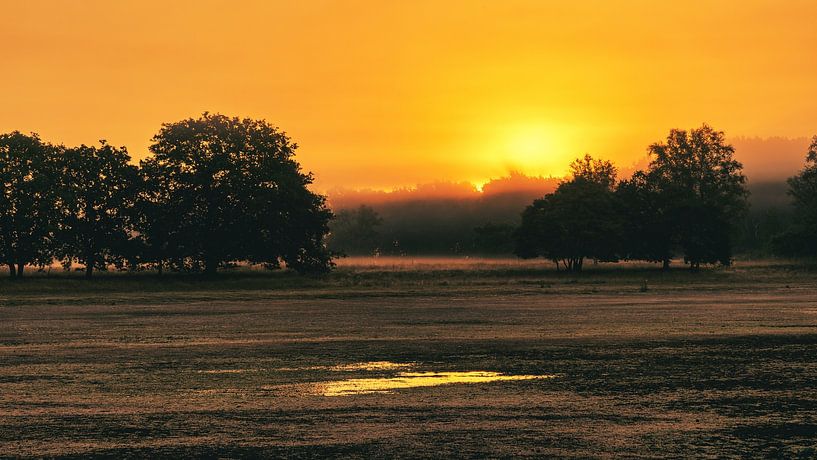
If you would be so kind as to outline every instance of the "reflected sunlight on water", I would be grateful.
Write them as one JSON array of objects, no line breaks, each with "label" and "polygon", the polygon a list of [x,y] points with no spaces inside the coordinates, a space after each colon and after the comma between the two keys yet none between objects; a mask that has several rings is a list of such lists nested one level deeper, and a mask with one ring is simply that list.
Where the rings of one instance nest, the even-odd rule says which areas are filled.
[{"label": "reflected sunlight on water", "polygon": [[[420,387],[429,387],[453,384],[474,384],[504,381],[515,381],[553,378],[557,375],[507,375],[502,373],[489,371],[441,372],[425,371],[409,371],[418,366],[418,362],[398,363],[387,361],[367,361],[344,364],[282,368],[275,368],[274,371],[296,371],[303,372],[318,371],[389,374],[389,376],[322,381],[311,383],[283,384],[261,385],[260,390],[278,392],[282,394],[308,394],[332,397],[379,393],[392,393],[397,390]],[[249,372],[261,372],[265,369],[251,369],[236,368],[232,369],[197,370],[201,374],[214,374],[231,375]],[[190,390],[194,394],[229,394],[237,392],[238,388],[198,389]]]},{"label": "reflected sunlight on water", "polygon": [[453,384],[472,384],[502,381],[511,381],[555,378],[555,375],[505,375],[497,372],[481,371],[471,371],[469,372],[401,372],[394,377],[350,379],[317,383],[314,387],[314,393],[326,396],[345,396],[376,393],[390,393],[395,390],[419,387],[426,387]]},{"label": "reflected sunlight on water", "polygon": [[337,371],[354,371],[359,370],[366,371],[391,370],[412,367],[415,363],[397,363],[386,361],[374,361],[370,362],[366,362],[338,365],[329,367],[330,370]]},{"label": "reflected sunlight on water", "polygon": [[255,369],[214,369],[210,370],[197,370],[196,373],[207,374],[236,374],[249,372],[258,371]]}]

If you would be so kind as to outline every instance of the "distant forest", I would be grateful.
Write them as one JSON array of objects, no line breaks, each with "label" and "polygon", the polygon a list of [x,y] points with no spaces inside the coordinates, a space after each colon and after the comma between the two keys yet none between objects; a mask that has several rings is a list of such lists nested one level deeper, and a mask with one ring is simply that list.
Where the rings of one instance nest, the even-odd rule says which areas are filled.
[{"label": "distant forest", "polygon": [[335,211],[335,218],[331,224],[330,248],[351,255],[370,255],[376,253],[387,255],[513,255],[513,244],[510,233],[520,222],[522,210],[535,199],[553,191],[559,186],[560,178],[529,178],[517,172],[506,178],[495,180],[484,185],[481,193],[474,193],[472,184],[432,184],[409,191],[396,191],[385,196],[383,192],[337,194],[331,195],[330,204]]},{"label": "distant forest", "polygon": [[[336,215],[330,226],[332,230],[331,248],[349,255],[371,255],[376,252],[385,255],[459,255],[482,256],[513,256],[514,245],[513,232],[521,223],[522,210],[535,200],[555,191],[561,179],[543,178],[536,181],[539,187],[525,190],[496,192],[486,189],[480,194],[461,194],[457,196],[423,194],[423,186],[415,194],[407,192],[384,199],[379,195],[346,196],[337,205],[330,194],[330,203]],[[746,214],[742,216],[735,241],[735,249],[738,254],[763,257],[776,255],[771,243],[774,237],[791,224],[793,213],[792,199],[786,180],[747,183],[749,207]]]}]

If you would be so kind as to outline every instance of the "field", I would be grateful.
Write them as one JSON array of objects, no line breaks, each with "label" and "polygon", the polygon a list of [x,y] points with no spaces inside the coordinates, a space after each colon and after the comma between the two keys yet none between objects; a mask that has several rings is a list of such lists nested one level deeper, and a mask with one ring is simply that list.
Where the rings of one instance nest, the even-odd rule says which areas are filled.
[{"label": "field", "polygon": [[205,456],[214,457],[409,457],[608,456],[695,457],[769,456],[814,458],[817,454],[817,276],[816,268],[779,262],[738,262],[734,267],[691,273],[681,268],[664,273],[651,266],[591,266],[583,275],[570,275],[541,264],[474,260],[461,263],[425,261],[382,263],[344,261],[335,273],[320,279],[238,270],[210,280],[188,275],[169,276],[109,274],[89,283],[74,275],[35,275],[21,282],[0,281],[0,454],[10,456],[155,457]]}]

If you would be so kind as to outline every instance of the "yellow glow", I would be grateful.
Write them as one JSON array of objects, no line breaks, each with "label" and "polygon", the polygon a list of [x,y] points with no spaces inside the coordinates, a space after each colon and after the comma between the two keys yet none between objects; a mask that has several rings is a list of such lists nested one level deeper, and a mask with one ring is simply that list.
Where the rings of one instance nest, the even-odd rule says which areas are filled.
[{"label": "yellow glow", "polygon": [[382,393],[390,393],[396,390],[419,387],[425,387],[454,384],[472,384],[502,381],[512,381],[555,378],[555,375],[505,375],[497,372],[477,371],[469,372],[399,372],[396,377],[384,378],[367,378],[342,380],[318,383],[314,387],[314,393],[326,396],[348,396],[361,394]]},{"label": "yellow glow", "polygon": [[559,141],[557,134],[542,123],[530,123],[511,126],[505,136],[504,160],[506,169],[521,171],[534,175],[561,175],[564,171],[571,158],[569,154],[564,151],[564,143]]},{"label": "yellow glow", "polygon": [[391,370],[410,367],[414,364],[408,363],[397,363],[386,361],[373,361],[371,362],[366,362],[347,364],[333,366],[328,369],[335,371],[372,371]]},{"label": "yellow glow", "polygon": [[757,0],[686,1],[426,0],[401,1],[359,0],[132,1],[86,0],[81,2],[0,0],[4,22],[0,30],[0,53],[5,71],[0,73],[3,96],[0,131],[36,131],[46,140],[72,145],[91,144],[104,137],[114,145],[126,145],[134,158],[142,158],[161,123],[212,112],[266,119],[288,132],[301,147],[296,158],[315,174],[317,190],[346,187],[396,188],[437,181],[498,178],[514,168],[531,175],[561,175],[571,160],[587,152],[625,167],[643,159],[648,145],[663,138],[670,128],[690,128],[706,121],[731,136],[812,136],[817,115],[817,61],[813,57],[817,34],[817,2]]},{"label": "yellow glow", "polygon": [[491,178],[481,178],[477,179],[472,179],[468,181],[473,184],[475,189],[479,191],[479,192],[483,192],[483,188],[485,184],[489,182]]}]

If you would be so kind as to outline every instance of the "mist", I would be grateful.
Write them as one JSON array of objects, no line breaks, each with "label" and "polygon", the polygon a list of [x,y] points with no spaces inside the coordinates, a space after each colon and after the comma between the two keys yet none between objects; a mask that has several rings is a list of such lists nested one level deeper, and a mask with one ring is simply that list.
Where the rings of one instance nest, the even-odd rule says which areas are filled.
[{"label": "mist", "polygon": [[[328,192],[329,204],[335,212],[369,206],[382,218],[371,246],[379,253],[394,255],[507,255],[511,253],[509,239],[513,229],[519,225],[522,211],[534,200],[554,191],[563,178],[555,177],[530,176],[513,170],[506,176],[490,180],[479,189],[472,183],[440,181],[387,191],[373,190],[336,189]],[[735,147],[735,158],[743,163],[748,182],[750,207],[738,243],[739,249],[746,252],[762,252],[774,232],[783,227],[792,212],[786,180],[803,167],[808,138],[758,137],[736,137],[729,142]],[[645,155],[644,160],[619,168],[620,179],[629,177],[634,171],[645,167],[650,163]]]}]

